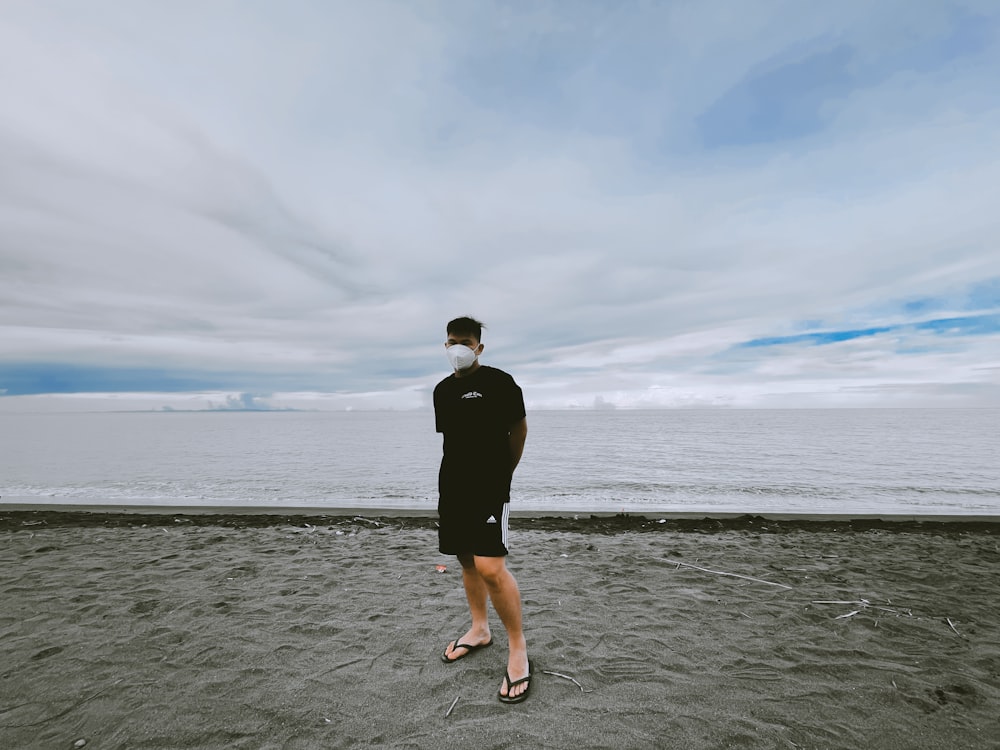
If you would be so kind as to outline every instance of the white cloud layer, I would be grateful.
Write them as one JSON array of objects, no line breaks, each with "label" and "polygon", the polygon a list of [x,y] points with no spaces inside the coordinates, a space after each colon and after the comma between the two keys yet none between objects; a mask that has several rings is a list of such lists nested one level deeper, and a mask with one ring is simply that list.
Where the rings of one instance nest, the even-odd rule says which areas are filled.
[{"label": "white cloud layer", "polygon": [[[39,394],[85,390],[72,403],[126,402],[139,408],[175,407],[175,400],[282,408],[413,408],[427,405],[427,390],[445,373],[443,324],[456,315],[473,314],[488,324],[486,361],[513,372],[534,407],[1000,405],[1000,227],[994,194],[1000,179],[1000,10],[988,2],[815,4],[722,2],[661,4],[384,2],[280,3],[12,0],[0,12],[0,388],[0,410],[71,402]],[[936,321],[974,318],[950,329]]]}]

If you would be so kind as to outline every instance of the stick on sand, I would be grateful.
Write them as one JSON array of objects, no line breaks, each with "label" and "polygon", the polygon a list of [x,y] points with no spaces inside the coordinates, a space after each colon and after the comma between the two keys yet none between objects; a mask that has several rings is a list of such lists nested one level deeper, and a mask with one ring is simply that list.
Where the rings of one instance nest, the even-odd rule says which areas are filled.
[{"label": "stick on sand", "polygon": [[571,676],[567,675],[557,672],[545,670],[541,670],[544,674],[548,674],[568,680],[572,682],[580,688],[581,692],[592,692],[592,690],[585,689],[576,679]]},{"label": "stick on sand", "polygon": [[661,561],[717,575],[728,576],[779,587],[786,589],[792,589],[791,586],[786,585],[748,576],[732,573],[712,570],[683,562],[664,558],[659,558]]}]

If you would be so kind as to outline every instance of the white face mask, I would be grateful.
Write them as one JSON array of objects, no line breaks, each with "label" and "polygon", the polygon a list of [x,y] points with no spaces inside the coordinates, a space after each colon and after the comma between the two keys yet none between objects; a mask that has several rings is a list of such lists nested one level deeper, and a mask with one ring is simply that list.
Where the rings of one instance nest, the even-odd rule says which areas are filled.
[{"label": "white face mask", "polygon": [[460,344],[454,344],[446,349],[446,353],[453,368],[457,371],[465,370],[471,367],[476,362],[477,356],[476,352],[468,347]]}]

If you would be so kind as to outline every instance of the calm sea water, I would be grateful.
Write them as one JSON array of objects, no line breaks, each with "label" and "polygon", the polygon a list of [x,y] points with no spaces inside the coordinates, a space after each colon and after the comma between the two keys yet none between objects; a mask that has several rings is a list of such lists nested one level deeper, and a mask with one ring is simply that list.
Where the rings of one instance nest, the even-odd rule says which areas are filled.
[{"label": "calm sea water", "polygon": [[[512,489],[516,510],[655,512],[659,511],[959,514],[1000,515],[999,410],[616,411],[532,412],[529,416],[530,437]],[[0,414],[0,502],[341,507],[434,509],[441,440],[433,429],[433,413],[421,412],[248,412],[29,414]]]}]

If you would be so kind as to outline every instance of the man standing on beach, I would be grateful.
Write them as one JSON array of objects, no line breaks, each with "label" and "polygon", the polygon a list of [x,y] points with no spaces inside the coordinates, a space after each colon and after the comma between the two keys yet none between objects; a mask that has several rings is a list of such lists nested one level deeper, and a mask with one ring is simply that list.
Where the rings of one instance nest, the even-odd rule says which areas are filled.
[{"label": "man standing on beach", "polygon": [[473,624],[465,634],[448,644],[441,659],[449,665],[493,643],[487,615],[487,601],[491,601],[507,631],[509,648],[507,668],[497,697],[503,703],[517,703],[527,699],[532,677],[522,625],[521,595],[515,579],[506,566],[510,489],[512,475],[521,457],[527,433],[527,426],[522,391],[510,375],[498,369],[480,364],[482,323],[466,316],[447,323],[446,353],[455,372],[436,385],[433,396],[437,431],[443,433],[443,455],[439,475],[439,548],[442,553],[456,555],[462,568],[463,583]]}]

